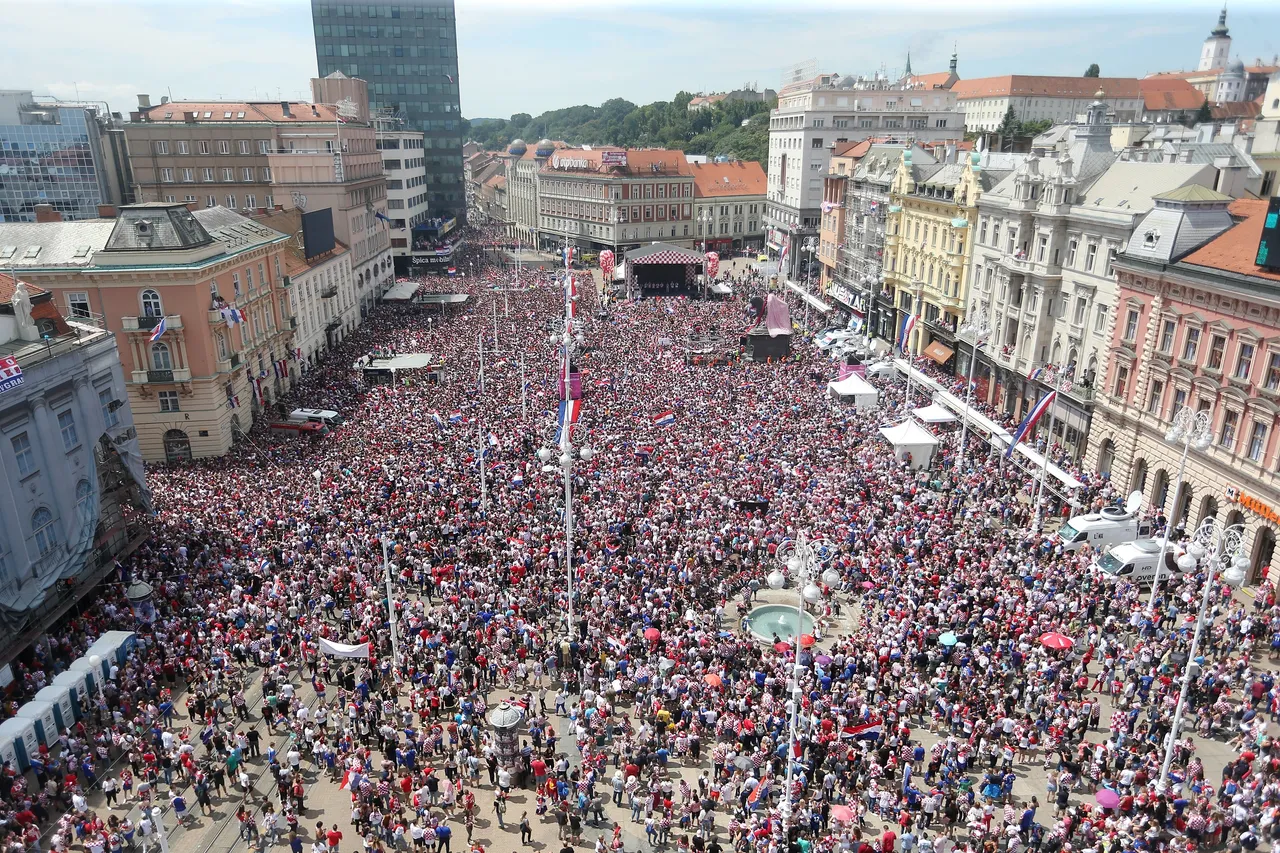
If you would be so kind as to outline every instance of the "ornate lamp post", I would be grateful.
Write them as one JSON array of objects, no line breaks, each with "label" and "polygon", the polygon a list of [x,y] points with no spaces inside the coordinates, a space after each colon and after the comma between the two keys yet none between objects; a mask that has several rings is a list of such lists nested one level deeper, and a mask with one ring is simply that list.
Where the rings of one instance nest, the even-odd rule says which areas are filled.
[{"label": "ornate lamp post", "polygon": [[986,310],[970,310],[966,321],[958,328],[958,335],[972,339],[972,350],[966,386],[965,406],[966,410],[962,424],[956,469],[962,469],[967,445],[967,430],[973,387],[973,380],[979,353],[981,348],[992,332]]},{"label": "ornate lamp post", "polygon": [[[1202,452],[1208,449],[1212,442],[1212,431],[1213,416],[1211,408],[1201,411],[1194,411],[1185,405],[1175,413],[1171,425],[1164,438],[1167,443],[1181,446],[1182,450],[1174,492],[1176,502],[1180,502],[1189,451],[1193,448]],[[1147,609],[1150,617],[1154,620],[1156,599],[1161,578],[1161,572],[1165,558],[1175,515],[1179,509],[1175,503],[1160,544],[1159,558],[1156,563]]]}]

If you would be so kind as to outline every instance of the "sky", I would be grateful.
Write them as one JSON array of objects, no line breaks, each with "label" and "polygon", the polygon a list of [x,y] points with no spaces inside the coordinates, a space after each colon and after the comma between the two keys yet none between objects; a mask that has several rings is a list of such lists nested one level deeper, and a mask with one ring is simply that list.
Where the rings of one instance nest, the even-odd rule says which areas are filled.
[{"label": "sky", "polygon": [[[687,0],[681,3],[566,0],[545,3],[503,0],[457,0],[459,76],[463,116],[493,118],[621,98],[640,104],[669,99],[678,91],[722,91],[753,83],[776,89],[789,68],[811,61],[818,72],[853,74],[902,71],[908,50],[915,73],[945,70],[954,46],[963,79],[1011,73],[1079,76],[1094,61],[1105,76],[1140,76],[1154,71],[1195,68],[1202,42],[1216,22],[1219,5],[1187,0],[991,0],[981,3],[917,0],[906,14],[885,13],[888,3],[733,0]],[[316,67],[308,0],[0,0],[7,45],[0,53],[0,87],[66,99],[105,100],[116,112],[135,110],[137,93],[181,99],[307,99]],[[1232,0],[1228,17],[1233,53],[1248,64],[1280,54],[1280,3]]]}]

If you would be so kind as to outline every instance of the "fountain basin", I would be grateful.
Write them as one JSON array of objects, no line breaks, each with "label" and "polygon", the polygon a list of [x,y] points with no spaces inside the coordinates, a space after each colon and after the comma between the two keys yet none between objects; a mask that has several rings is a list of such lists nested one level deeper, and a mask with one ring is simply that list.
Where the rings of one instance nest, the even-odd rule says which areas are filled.
[{"label": "fountain basin", "polygon": [[813,633],[815,620],[807,611],[797,627],[797,621],[800,616],[795,606],[772,604],[766,604],[753,609],[749,614],[751,632],[759,639],[768,642],[772,642],[775,634],[783,641],[794,643],[800,635]]}]

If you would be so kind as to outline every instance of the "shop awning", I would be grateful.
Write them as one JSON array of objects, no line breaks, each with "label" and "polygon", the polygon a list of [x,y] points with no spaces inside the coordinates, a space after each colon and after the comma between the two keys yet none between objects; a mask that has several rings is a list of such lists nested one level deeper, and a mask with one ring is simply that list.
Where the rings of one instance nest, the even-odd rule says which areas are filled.
[{"label": "shop awning", "polygon": [[815,310],[821,313],[826,313],[831,310],[831,306],[807,291],[794,282],[788,281],[786,286],[798,295]]},{"label": "shop awning", "polygon": [[932,359],[940,365],[946,363],[954,354],[954,350],[946,346],[939,341],[933,341],[923,349],[923,354]]}]

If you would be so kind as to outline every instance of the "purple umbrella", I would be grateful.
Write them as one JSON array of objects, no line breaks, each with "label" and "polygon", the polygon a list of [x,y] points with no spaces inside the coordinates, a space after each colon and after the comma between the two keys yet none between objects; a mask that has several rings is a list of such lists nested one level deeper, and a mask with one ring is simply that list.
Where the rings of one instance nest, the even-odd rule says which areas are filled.
[{"label": "purple umbrella", "polygon": [[1119,804],[1120,798],[1117,792],[1105,788],[1095,793],[1095,799],[1099,806],[1105,809],[1115,809]]},{"label": "purple umbrella", "polygon": [[829,656],[824,654],[822,655],[818,655],[816,658],[817,663],[823,666],[825,666],[831,663],[833,659]]}]

